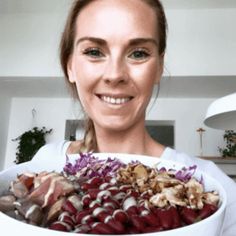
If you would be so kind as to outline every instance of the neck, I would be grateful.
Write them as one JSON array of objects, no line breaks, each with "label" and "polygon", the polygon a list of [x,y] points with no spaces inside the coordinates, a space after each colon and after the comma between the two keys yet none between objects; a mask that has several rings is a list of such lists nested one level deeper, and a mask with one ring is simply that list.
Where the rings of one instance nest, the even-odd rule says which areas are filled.
[{"label": "neck", "polygon": [[145,128],[143,124],[138,127],[134,127],[124,131],[108,131],[95,126],[98,152],[111,153],[124,153],[144,155],[157,156],[161,156],[162,152],[163,152],[164,148],[163,146],[157,143],[150,137]]}]

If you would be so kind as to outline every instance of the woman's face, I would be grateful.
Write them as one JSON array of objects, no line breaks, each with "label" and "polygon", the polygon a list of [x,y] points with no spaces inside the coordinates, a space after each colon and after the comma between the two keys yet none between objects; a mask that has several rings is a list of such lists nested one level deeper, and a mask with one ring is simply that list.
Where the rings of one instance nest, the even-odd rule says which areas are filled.
[{"label": "woman's face", "polygon": [[158,55],[158,37],[156,17],[154,10],[143,1],[131,0],[98,0],[90,3],[82,10],[77,18],[75,43],[73,54],[68,64],[68,70],[70,82],[75,83],[82,106],[90,118],[94,121],[95,127],[99,127],[112,130],[124,130],[131,127],[145,119],[145,111],[150,99],[154,84],[159,81],[162,73],[163,65],[163,58]]}]

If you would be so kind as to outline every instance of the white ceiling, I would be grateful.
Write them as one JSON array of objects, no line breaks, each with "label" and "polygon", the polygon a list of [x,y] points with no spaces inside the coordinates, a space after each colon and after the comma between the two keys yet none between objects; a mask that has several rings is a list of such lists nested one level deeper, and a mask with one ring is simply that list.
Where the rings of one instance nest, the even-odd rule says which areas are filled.
[{"label": "white ceiling", "polygon": [[[45,12],[45,13],[49,12],[49,13],[61,11],[67,9],[73,0],[0,0],[0,13],[40,13]],[[168,9],[177,9],[206,8],[236,8],[236,0],[162,0],[164,6]]]}]

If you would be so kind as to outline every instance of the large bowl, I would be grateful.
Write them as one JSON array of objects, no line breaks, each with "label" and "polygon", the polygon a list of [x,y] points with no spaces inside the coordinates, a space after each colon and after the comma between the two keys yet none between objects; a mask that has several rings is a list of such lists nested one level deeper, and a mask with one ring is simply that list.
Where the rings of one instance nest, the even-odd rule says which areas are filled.
[{"label": "large bowl", "polygon": [[[219,209],[211,216],[201,221],[188,226],[186,226],[176,229],[161,232],[141,234],[147,236],[187,236],[191,235],[204,236],[207,234],[209,236],[220,236],[225,214],[226,202],[226,194],[222,186],[213,178],[197,169],[194,176],[199,179],[203,177],[206,191],[217,190],[220,196],[220,202]],[[75,236],[79,234],[61,232],[30,225],[16,220],[0,212],[0,218],[1,232],[5,232],[10,235],[39,236]],[[41,171],[61,171],[64,165],[62,162],[57,162],[50,160],[46,163],[37,161],[33,161],[17,165],[1,172],[0,173],[0,193],[8,188],[10,181],[16,178],[16,175],[28,171],[40,172]],[[182,168],[184,166],[178,163],[147,156],[123,154],[112,154],[100,153],[95,155],[102,159],[109,157],[115,157],[126,163],[130,162],[132,160],[138,160],[144,164],[149,166],[153,166],[158,163],[159,168],[160,167],[172,168],[177,170]],[[80,234],[83,236],[88,236],[88,234]],[[78,156],[71,156],[72,159]]]}]

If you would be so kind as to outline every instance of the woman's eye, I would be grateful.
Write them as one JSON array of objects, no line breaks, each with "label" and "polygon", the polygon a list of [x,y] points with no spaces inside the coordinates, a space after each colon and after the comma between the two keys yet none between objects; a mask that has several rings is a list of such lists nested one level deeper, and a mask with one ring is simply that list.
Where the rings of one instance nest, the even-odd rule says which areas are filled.
[{"label": "woman's eye", "polygon": [[147,56],[148,58],[150,54],[144,50],[136,50],[132,52],[129,56],[129,58],[136,60],[142,60],[147,58]]},{"label": "woman's eye", "polygon": [[83,54],[89,56],[93,58],[99,58],[104,56],[104,54],[97,48],[90,48],[85,50],[84,49]]}]

